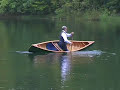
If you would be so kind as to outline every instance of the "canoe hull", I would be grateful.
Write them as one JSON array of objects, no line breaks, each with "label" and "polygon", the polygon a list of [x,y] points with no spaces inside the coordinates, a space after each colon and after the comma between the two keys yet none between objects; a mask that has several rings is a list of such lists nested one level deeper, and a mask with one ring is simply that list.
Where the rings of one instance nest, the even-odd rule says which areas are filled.
[{"label": "canoe hull", "polygon": [[[53,41],[49,41],[41,43],[34,44],[33,43],[29,49],[29,52],[39,53],[40,52],[71,52],[78,51],[82,50],[86,48],[94,43],[94,41],[70,41],[74,43],[73,44],[72,46],[68,44],[67,47],[69,51],[63,51],[62,48],[61,50],[59,46],[56,46],[57,43],[58,45],[59,40],[55,40]],[[56,45],[53,44],[54,42],[55,44]]]}]

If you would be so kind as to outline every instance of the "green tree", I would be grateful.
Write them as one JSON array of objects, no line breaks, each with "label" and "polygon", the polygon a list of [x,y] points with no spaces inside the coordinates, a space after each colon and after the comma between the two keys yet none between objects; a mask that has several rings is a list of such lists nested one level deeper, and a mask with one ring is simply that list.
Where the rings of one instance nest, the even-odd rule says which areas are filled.
[{"label": "green tree", "polygon": [[120,0],[0,0],[0,14],[47,14],[51,13],[56,12],[56,14],[63,14],[68,13],[70,14],[74,12],[83,12],[83,13],[87,11],[102,10],[106,10],[106,9],[112,13],[112,12],[116,13],[120,13]]}]

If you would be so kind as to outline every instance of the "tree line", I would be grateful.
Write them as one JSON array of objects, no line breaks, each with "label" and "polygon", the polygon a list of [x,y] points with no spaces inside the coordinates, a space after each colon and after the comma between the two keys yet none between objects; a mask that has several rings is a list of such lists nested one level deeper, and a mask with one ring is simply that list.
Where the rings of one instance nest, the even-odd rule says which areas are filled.
[{"label": "tree line", "polygon": [[119,14],[120,12],[120,0],[0,0],[0,14],[6,15],[13,14],[19,15],[24,14],[30,14],[41,15],[41,14],[45,15],[53,13],[58,14],[62,14],[66,13],[70,14],[75,12],[79,12],[83,13],[87,11],[95,10],[102,11],[106,11],[106,10],[110,13],[108,14],[116,13],[114,14]]}]

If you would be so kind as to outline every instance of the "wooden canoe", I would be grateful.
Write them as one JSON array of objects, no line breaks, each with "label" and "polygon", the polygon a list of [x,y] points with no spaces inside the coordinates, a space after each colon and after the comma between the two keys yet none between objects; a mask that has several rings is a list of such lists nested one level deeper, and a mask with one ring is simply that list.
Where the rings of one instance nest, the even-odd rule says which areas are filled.
[{"label": "wooden canoe", "polygon": [[70,41],[74,43],[72,45],[68,44],[67,45],[68,51],[64,51],[60,48],[58,44],[59,40],[55,40],[53,41],[49,41],[35,44],[32,44],[30,48],[29,47],[29,52],[40,52],[44,51],[51,52],[70,52],[79,51],[93,44],[95,42],[93,41],[76,41],[72,40]]}]

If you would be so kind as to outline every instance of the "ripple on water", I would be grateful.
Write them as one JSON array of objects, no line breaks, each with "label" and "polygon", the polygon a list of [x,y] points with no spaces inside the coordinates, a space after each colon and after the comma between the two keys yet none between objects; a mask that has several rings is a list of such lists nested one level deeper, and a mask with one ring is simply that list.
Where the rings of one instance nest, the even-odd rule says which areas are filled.
[{"label": "ripple on water", "polygon": [[16,53],[23,54],[32,54],[32,52],[26,51],[16,51]]},{"label": "ripple on water", "polygon": [[83,51],[73,52],[72,55],[75,56],[88,57],[100,56],[103,52],[99,50],[94,50],[92,51]]}]

